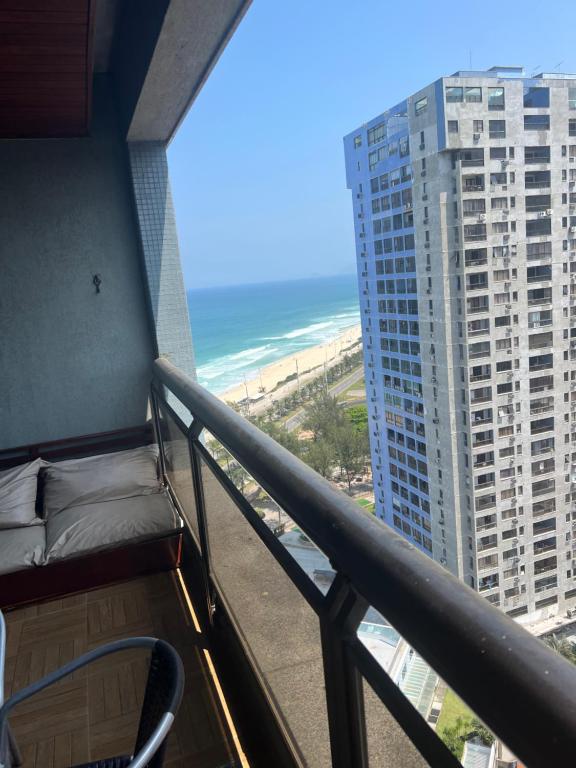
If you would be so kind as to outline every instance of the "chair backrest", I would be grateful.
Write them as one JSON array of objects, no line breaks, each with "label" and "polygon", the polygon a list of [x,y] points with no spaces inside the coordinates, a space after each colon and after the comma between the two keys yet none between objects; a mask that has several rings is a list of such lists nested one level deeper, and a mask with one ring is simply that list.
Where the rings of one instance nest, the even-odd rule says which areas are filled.
[{"label": "chair backrest", "polygon": [[[182,695],[184,678],[180,659],[173,647],[163,641],[158,640],[152,652],[135,749],[135,759],[129,766],[137,766],[136,759],[146,748],[146,744],[151,741],[163,726],[169,728],[176,714]],[[158,768],[162,767],[166,746],[165,738],[150,761],[144,764],[151,768]]]},{"label": "chair backrest", "polygon": [[[134,648],[147,648],[151,650],[151,659],[137,737],[134,756],[128,765],[132,768],[159,768],[163,762],[166,738],[173,722],[181,701],[184,685],[184,671],[180,656],[171,645],[160,639],[148,637],[138,637],[117,641],[101,646],[83,655],[12,695],[6,702],[0,701],[0,762],[3,754],[9,755],[9,746],[12,741],[7,722],[8,713],[19,703],[31,697],[81,668],[108,655]],[[5,644],[5,626],[0,612],[0,664],[4,663],[2,637]]]}]

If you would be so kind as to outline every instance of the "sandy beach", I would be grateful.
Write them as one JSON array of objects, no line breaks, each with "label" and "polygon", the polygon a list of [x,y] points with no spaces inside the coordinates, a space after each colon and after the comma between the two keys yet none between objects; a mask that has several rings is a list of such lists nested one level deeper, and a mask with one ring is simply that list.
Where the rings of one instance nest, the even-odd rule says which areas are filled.
[{"label": "sandy beach", "polygon": [[217,396],[225,402],[240,402],[249,397],[254,411],[262,410],[268,407],[273,400],[287,395],[297,387],[296,378],[279,387],[278,383],[298,372],[300,384],[318,376],[323,372],[325,364],[328,368],[339,362],[345,355],[358,350],[361,343],[361,325],[357,324],[348,328],[338,336],[327,343],[304,349],[297,353],[281,359],[261,369],[258,376],[229,389]]}]

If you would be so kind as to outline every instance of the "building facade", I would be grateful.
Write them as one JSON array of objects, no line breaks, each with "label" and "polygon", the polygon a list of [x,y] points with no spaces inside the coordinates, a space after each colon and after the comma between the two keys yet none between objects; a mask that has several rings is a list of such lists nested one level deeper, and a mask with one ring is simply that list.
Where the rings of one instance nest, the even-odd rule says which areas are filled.
[{"label": "building facade", "polygon": [[576,600],[576,558],[572,544],[576,513],[576,75],[544,74],[525,79],[520,68],[494,68],[485,72],[463,72],[438,80],[345,137],[347,183],[352,192],[366,370],[366,382],[377,515],[511,616],[523,621],[538,620],[573,607]]}]

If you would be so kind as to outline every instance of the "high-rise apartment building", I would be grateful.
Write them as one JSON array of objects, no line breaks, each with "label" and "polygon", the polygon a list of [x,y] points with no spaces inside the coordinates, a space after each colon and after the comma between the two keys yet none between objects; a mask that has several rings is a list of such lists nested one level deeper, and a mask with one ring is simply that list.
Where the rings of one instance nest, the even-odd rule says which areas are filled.
[{"label": "high-rise apartment building", "polygon": [[353,199],[373,470],[378,515],[503,610],[525,622],[564,611],[576,602],[576,415],[576,75],[543,74],[527,79],[520,68],[496,67],[484,72],[461,72],[439,79],[345,137],[347,180]]}]

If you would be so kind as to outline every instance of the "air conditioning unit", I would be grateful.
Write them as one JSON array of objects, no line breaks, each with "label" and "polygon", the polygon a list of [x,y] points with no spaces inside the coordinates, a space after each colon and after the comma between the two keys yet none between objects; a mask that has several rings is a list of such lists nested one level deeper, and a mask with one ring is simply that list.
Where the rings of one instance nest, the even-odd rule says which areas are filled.
[{"label": "air conditioning unit", "polygon": [[484,213],[480,213],[478,216],[478,220],[481,222],[485,222],[486,220],[486,214]]},{"label": "air conditioning unit", "polygon": [[429,288],[427,288],[426,291],[427,294],[431,294],[431,289]]},{"label": "air conditioning unit", "polygon": [[553,209],[546,209],[546,212],[545,212],[547,216],[552,216],[553,214]]},{"label": "air conditioning unit", "polygon": [[427,272],[430,272],[431,270],[431,265],[426,265],[425,269],[426,269]]},{"label": "air conditioning unit", "polygon": [[419,146],[420,151],[425,149],[425,143],[421,143]]},{"label": "air conditioning unit", "polygon": [[474,133],[473,135],[473,139],[476,143],[477,142],[480,140],[480,134],[478,133]]},{"label": "air conditioning unit", "polygon": [[570,226],[569,229],[570,232],[572,233],[576,233],[576,226]]},{"label": "air conditioning unit", "polygon": [[429,223],[429,219],[428,218],[424,218],[423,221],[423,225],[427,225]]},{"label": "air conditioning unit", "polygon": [[434,420],[432,420],[434,424],[438,424],[440,423],[440,419],[436,417],[434,418],[432,419]]},{"label": "air conditioning unit", "polygon": [[423,194],[422,196],[422,200],[424,201],[428,200],[428,196],[427,194]]},{"label": "air conditioning unit", "polygon": [[434,376],[432,376],[431,379],[431,383],[433,384],[437,384],[437,378]]}]

